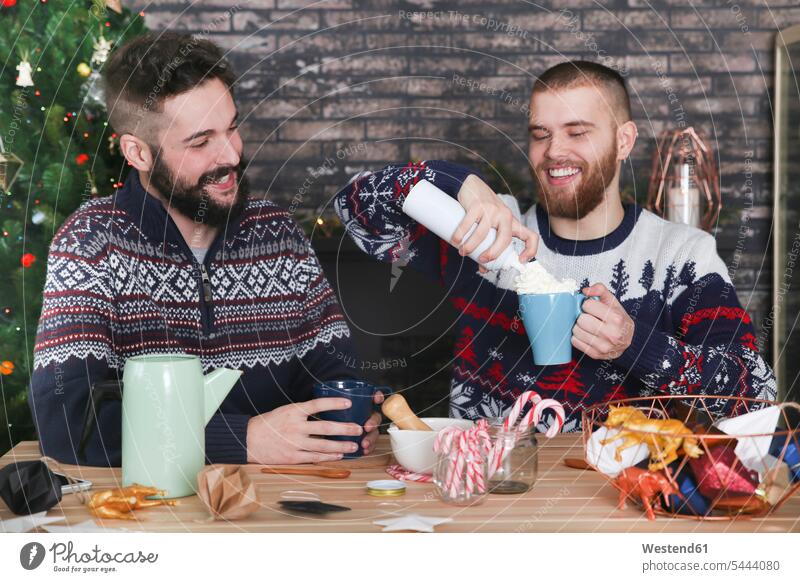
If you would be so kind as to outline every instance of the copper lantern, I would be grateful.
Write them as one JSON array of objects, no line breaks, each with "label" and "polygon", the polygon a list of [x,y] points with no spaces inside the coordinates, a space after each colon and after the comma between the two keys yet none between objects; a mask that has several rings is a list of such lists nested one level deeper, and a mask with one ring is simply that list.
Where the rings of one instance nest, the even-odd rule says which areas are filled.
[{"label": "copper lantern", "polygon": [[648,209],[668,220],[685,224],[710,231],[716,222],[721,209],[721,197],[718,172],[714,160],[713,151],[708,143],[692,127],[664,132],[660,137],[654,154],[646,205]]}]

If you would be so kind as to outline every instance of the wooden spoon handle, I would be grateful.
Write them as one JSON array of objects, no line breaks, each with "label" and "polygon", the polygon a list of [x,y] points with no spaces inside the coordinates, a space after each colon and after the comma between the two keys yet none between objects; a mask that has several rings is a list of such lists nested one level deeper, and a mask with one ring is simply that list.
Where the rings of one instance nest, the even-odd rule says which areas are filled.
[{"label": "wooden spoon handle", "polygon": [[261,473],[272,474],[297,475],[317,476],[325,478],[342,479],[349,477],[352,472],[345,469],[323,468],[284,467],[271,467],[262,467]]}]

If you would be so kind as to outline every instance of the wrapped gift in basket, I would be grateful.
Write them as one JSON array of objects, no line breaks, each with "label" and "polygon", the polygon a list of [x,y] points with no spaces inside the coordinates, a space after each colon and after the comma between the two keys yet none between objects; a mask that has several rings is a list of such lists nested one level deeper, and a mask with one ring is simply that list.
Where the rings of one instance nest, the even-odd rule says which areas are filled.
[{"label": "wrapped gift in basket", "polygon": [[655,519],[655,515],[710,520],[726,520],[764,516],[776,510],[800,488],[800,405],[740,397],[691,395],[638,397],[597,404],[584,410],[582,424],[586,461],[592,468],[605,475],[619,491],[620,509],[629,501],[643,506],[648,519]]}]

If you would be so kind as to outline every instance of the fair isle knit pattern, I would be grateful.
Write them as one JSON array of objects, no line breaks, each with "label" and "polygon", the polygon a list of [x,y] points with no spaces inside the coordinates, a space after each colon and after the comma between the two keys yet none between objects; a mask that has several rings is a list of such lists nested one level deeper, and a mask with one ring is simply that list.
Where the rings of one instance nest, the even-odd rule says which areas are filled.
[{"label": "fair isle knit pattern", "polygon": [[[266,201],[251,201],[241,222],[242,231],[217,250],[208,268],[213,293],[222,299],[213,304],[214,332],[205,335],[200,301],[201,286],[196,267],[175,241],[162,247],[150,241],[123,210],[115,208],[112,197],[87,202],[64,223],[52,243],[34,363],[36,369],[73,358],[93,357],[107,360],[111,367],[122,369],[128,356],[177,350],[200,357],[205,370],[221,367],[247,368],[280,364],[305,354],[317,345],[350,334],[334,296],[300,227],[287,217],[287,212]],[[83,317],[80,333],[65,333],[78,314]]]},{"label": "fair isle knit pattern", "polygon": [[[601,282],[615,295],[636,324],[632,345],[615,361],[597,361],[574,349],[571,363],[554,366],[534,366],[529,342],[518,312],[519,304],[512,286],[515,270],[478,274],[475,263],[459,256],[456,250],[402,213],[401,204],[411,187],[424,178],[454,197],[471,170],[445,162],[433,161],[385,168],[380,172],[359,174],[336,198],[336,209],[359,248],[384,261],[404,260],[448,288],[451,302],[461,314],[457,324],[450,404],[451,416],[469,418],[501,415],[522,391],[531,389],[564,403],[567,414],[564,431],[579,431],[581,410],[592,404],[618,398],[666,394],[738,395],[773,400],[776,396],[775,377],[758,352],[750,318],[741,306],[710,234],[668,221],[628,204],[621,225],[604,238],[590,241],[568,241],[551,232],[545,210],[535,206],[522,215],[513,196],[500,197],[518,219],[541,236],[536,259],[559,278],[572,278],[585,286]],[[547,427],[549,418],[539,428]]]},{"label": "fair isle knit pattern", "polygon": [[[62,461],[75,462],[83,414],[92,384],[100,380],[121,378],[126,359],[140,354],[181,353],[199,356],[205,372],[221,367],[243,370],[242,376],[206,429],[206,452],[211,462],[246,463],[246,436],[248,419],[282,405],[310,399],[314,381],[353,377],[340,361],[329,357],[332,346],[337,353],[352,354],[350,333],[335,296],[305,235],[286,211],[267,201],[250,199],[241,215],[232,219],[214,240],[201,265],[161,203],[143,190],[137,173],[132,171],[125,185],[115,196],[89,201],[67,219],[54,238],[50,249],[42,312],[34,352],[34,367],[29,400],[44,452]],[[108,405],[98,419],[99,431],[89,447],[85,463],[100,465],[119,465],[120,406]]]}]

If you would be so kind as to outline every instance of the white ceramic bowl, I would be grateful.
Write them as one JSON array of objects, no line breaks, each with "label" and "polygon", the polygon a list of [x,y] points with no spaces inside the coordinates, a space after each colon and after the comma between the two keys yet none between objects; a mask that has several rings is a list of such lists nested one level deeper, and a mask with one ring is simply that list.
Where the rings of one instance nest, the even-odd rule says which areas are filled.
[{"label": "white ceramic bowl", "polygon": [[423,431],[401,430],[392,423],[388,430],[392,451],[398,463],[411,472],[432,474],[436,460],[436,454],[433,447],[436,436],[439,431],[449,426],[456,426],[460,428],[471,428],[474,424],[472,420],[445,418],[422,418],[434,431]]}]

